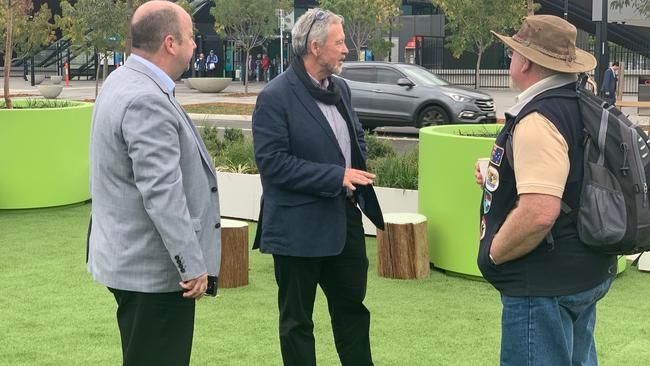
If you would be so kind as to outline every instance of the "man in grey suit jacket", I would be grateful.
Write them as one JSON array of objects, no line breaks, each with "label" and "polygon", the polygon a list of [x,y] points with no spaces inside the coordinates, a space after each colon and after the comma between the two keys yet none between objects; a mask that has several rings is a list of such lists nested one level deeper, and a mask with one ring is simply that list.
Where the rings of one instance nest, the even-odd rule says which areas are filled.
[{"label": "man in grey suit jacket", "polygon": [[135,11],[131,25],[133,40],[133,52],[123,67],[112,73],[104,84],[95,104],[91,134],[90,158],[91,164],[92,224],[89,239],[88,268],[94,279],[108,287],[117,301],[117,318],[122,340],[123,359],[124,365],[188,365],[190,359],[194,321],[195,300],[201,298],[208,288],[215,286],[220,264],[220,224],[216,175],[211,160],[198,132],[174,97],[174,82],[188,67],[195,46],[191,17],[180,7],[168,1],[152,1],[144,4]]}]

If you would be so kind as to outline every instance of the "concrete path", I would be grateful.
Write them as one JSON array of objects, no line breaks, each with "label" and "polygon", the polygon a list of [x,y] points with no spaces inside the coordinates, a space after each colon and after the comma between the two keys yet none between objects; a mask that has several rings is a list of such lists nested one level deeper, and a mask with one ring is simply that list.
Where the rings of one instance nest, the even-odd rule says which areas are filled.
[{"label": "concrete path", "polygon": [[[221,93],[203,93],[187,88],[183,82],[178,81],[176,91],[176,97],[181,104],[192,104],[217,102],[255,104],[256,96],[242,97],[233,97],[228,94],[244,93],[244,87],[241,82],[234,82]],[[69,87],[65,87],[59,98],[77,100],[95,98],[95,81],[72,80]],[[517,93],[508,89],[480,89],[493,97],[497,112],[497,116],[503,118],[505,112],[514,105]],[[32,87],[29,83],[21,78],[10,78],[10,89],[12,94],[29,94],[36,98],[41,98],[36,86]],[[201,115],[191,114],[192,119],[229,120],[250,121],[250,116],[216,115]],[[622,111],[634,122],[646,125],[650,124],[650,117],[638,115],[637,108],[625,107]],[[258,93],[266,86],[266,82],[251,82],[248,89],[248,93]],[[624,100],[636,101],[638,96],[624,96]],[[48,79],[43,83],[49,83]]]}]

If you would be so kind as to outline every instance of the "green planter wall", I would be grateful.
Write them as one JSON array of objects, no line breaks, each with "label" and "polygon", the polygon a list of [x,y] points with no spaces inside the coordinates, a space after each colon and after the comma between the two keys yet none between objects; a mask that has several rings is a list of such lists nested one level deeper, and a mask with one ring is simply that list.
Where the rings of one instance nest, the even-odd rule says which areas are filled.
[{"label": "green planter wall", "polygon": [[[89,138],[93,103],[72,102],[73,106],[61,108],[16,109],[12,110],[0,109],[0,209],[18,209],[57,206],[81,202],[90,199],[89,184]],[[24,105],[25,101],[13,101],[16,106]]]},{"label": "green planter wall", "polygon": [[477,159],[481,157],[489,157],[495,138],[462,136],[458,133],[489,132],[496,134],[503,125],[446,125],[421,128],[419,136],[419,212],[427,217],[428,237],[431,262],[438,268],[457,273],[481,277],[476,261],[479,243],[479,209],[482,192],[474,179],[474,167]]}]

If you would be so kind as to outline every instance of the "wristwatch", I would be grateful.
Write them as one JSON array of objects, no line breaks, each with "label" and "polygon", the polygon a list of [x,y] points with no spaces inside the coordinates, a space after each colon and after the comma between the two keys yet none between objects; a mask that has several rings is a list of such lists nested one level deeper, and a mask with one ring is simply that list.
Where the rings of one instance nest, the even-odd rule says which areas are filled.
[{"label": "wristwatch", "polygon": [[497,264],[494,259],[491,253],[489,253],[489,258],[492,263],[492,264],[496,266]]}]

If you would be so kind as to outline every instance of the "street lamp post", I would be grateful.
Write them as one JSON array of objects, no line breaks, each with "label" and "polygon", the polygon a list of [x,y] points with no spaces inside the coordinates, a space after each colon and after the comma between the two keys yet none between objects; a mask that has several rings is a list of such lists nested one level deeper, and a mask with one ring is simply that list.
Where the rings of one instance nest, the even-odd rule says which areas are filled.
[{"label": "street lamp post", "polygon": [[284,71],[283,69],[284,61],[283,63],[284,57],[283,50],[284,36],[283,38],[284,20],[284,16],[283,9],[279,9],[280,27],[280,61],[279,70],[280,70],[279,74],[280,74]]}]

